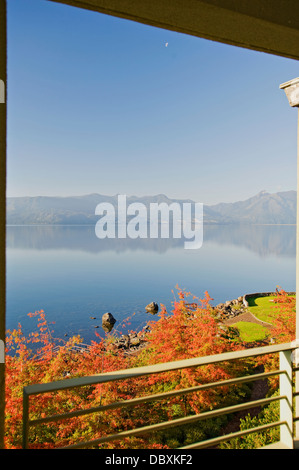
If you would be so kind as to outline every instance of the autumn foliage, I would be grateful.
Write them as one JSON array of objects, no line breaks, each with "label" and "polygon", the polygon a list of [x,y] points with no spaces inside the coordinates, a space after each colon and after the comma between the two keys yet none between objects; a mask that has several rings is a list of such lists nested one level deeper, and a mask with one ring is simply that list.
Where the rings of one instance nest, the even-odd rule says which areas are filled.
[{"label": "autumn foliage", "polygon": [[275,342],[280,343],[285,343],[293,341],[295,339],[296,323],[296,317],[295,313],[296,309],[296,300],[294,296],[290,295],[281,288],[277,288],[277,293],[272,311],[272,317],[274,328],[271,335],[275,337]]},{"label": "autumn foliage", "polygon": [[[74,347],[83,341],[78,335],[60,343],[53,353],[54,338],[52,330],[43,310],[29,315],[37,320],[37,330],[25,338],[21,326],[7,334],[6,377],[6,448],[20,448],[22,444],[22,388],[29,384],[40,383],[159,363],[215,354],[245,348],[243,344],[230,328],[223,329],[210,304],[212,300],[206,292],[203,299],[198,299],[183,291],[178,291],[178,297],[174,302],[172,312],[168,313],[163,305],[158,320],[151,323],[145,347],[133,355],[115,348],[115,339],[109,334],[104,340],[99,337],[91,343],[90,348],[80,353],[74,351]],[[229,387],[214,387],[204,391],[173,397],[166,400],[149,402],[135,407],[117,408],[93,414],[42,424],[31,429],[29,441],[30,448],[55,448],[86,440],[95,439],[122,431],[174,419],[242,401],[251,390],[247,385]],[[250,361],[241,360],[230,363],[219,363],[208,367],[192,368],[141,377],[133,380],[125,380],[34,396],[30,403],[30,420],[71,411],[106,405],[115,402],[181,388],[186,388],[239,376],[251,371],[256,365]],[[188,443],[191,438],[197,440],[213,436],[223,424],[223,420],[214,420],[209,429],[202,422],[192,428],[186,427],[181,430],[168,431],[104,443],[101,448],[167,448]],[[280,338],[284,330],[284,317],[278,315],[277,334]],[[292,305],[277,302],[288,312],[292,313]]]},{"label": "autumn foliage", "polygon": [[[294,340],[296,336],[296,299],[294,295],[289,295],[286,291],[279,287],[276,290],[276,296],[273,304],[271,316],[271,322],[273,326],[270,331],[269,336],[271,337],[271,341],[277,343],[288,343]],[[279,368],[279,359],[278,355],[268,355],[261,358],[261,363],[264,365],[265,371],[276,370]],[[277,390],[279,382],[279,377],[276,376],[269,380],[271,390]]]},{"label": "autumn foliage", "polygon": [[[295,296],[290,295],[281,288],[277,288],[271,315],[271,321],[273,326],[270,330],[269,335],[270,342],[281,343],[289,343],[295,339],[296,325],[296,301]],[[256,432],[232,440],[222,444],[221,448],[238,449],[253,449],[262,447],[273,443],[279,441],[280,437],[280,432],[278,427],[274,427],[262,432]],[[273,402],[268,406],[264,407],[258,415],[253,417],[248,414],[245,418],[240,420],[240,429],[243,430],[271,423],[280,420],[280,411],[278,402]],[[279,370],[279,359],[278,355],[268,355],[258,358],[258,362],[263,365],[265,371],[275,370]],[[268,379],[268,396],[279,395],[279,376],[274,376]]]}]

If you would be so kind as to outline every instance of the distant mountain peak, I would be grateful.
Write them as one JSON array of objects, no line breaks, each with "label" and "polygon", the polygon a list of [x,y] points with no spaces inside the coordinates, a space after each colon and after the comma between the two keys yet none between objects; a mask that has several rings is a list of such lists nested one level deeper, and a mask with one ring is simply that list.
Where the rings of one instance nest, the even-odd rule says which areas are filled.
[{"label": "distant mountain peak", "polygon": [[[7,225],[44,224],[54,225],[61,224],[70,225],[77,224],[81,225],[88,224],[94,225],[99,219],[95,214],[95,206],[101,202],[109,202],[117,205],[117,195],[109,196],[94,193],[89,195],[70,197],[13,197],[7,198]],[[204,224],[296,224],[296,213],[297,193],[293,190],[269,194],[266,190],[262,190],[256,195],[246,200],[232,203],[219,203],[215,205],[204,205]],[[176,202],[180,204],[193,201],[168,198],[164,193],[153,196],[146,196],[142,197],[128,196],[127,202],[141,202],[147,206],[153,202],[159,203],[164,202],[169,203]]]},{"label": "distant mountain peak", "polygon": [[269,193],[269,192],[265,190],[261,190],[258,194],[258,196],[268,195]]}]

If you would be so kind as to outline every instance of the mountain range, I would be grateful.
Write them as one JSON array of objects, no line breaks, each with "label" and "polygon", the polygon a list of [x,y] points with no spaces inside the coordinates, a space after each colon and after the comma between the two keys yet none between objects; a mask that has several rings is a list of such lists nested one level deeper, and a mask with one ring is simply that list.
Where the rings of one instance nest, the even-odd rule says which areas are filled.
[{"label": "mountain range", "polygon": [[[108,196],[97,194],[90,194],[81,196],[59,197],[40,196],[34,197],[7,197],[7,225],[45,225],[77,225],[94,224],[100,219],[99,215],[95,215],[95,207],[102,202],[108,202],[117,208],[118,195]],[[204,224],[296,224],[296,202],[297,194],[295,190],[282,192],[270,193],[263,191],[246,200],[232,203],[220,203],[213,205],[203,205],[204,219]],[[174,202],[181,204],[186,202],[195,203],[191,200],[171,199],[165,195],[161,194],[154,196],[146,196],[142,197],[132,196],[127,196],[127,206],[134,202],[142,202],[148,209],[151,202],[160,203],[164,202],[169,205]]]}]

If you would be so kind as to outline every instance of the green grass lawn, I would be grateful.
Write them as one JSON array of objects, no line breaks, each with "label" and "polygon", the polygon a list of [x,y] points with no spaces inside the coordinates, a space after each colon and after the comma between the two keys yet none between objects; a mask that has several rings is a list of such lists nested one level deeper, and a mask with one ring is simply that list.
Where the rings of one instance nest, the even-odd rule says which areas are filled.
[{"label": "green grass lawn", "polygon": [[269,323],[273,322],[272,321],[270,314],[275,314],[274,304],[273,300],[275,299],[275,296],[267,296],[265,297],[249,298],[248,301],[248,310],[257,318],[262,321]]},{"label": "green grass lawn", "polygon": [[233,327],[237,328],[239,330],[241,339],[244,341],[249,342],[264,340],[266,338],[268,331],[268,329],[258,324],[250,322],[245,322],[241,321],[233,325]]},{"label": "green grass lawn", "polygon": [[[275,313],[273,300],[275,299],[275,296],[267,296],[263,297],[249,298],[248,301],[248,310],[258,319],[265,322],[270,323],[272,322],[271,314]],[[262,340],[266,338],[268,332],[269,332],[267,328],[261,325],[255,323],[247,322],[239,322],[233,325],[235,327],[239,330],[241,339],[244,341],[249,342]]]},{"label": "green grass lawn", "polygon": [[[273,309],[274,304],[273,300],[276,296],[268,296],[264,297],[248,298],[248,310],[258,319],[271,324],[272,320],[270,314],[276,312]],[[231,325],[239,330],[241,339],[247,342],[259,341],[265,339],[269,332],[268,328],[265,327],[256,323],[249,322],[245,322],[241,321]]]},{"label": "green grass lawn", "polygon": [[[248,309],[256,318],[260,320],[271,324],[273,321],[270,315],[275,315],[275,304],[273,301],[275,298],[275,296],[267,296],[263,297],[249,298],[248,301]],[[268,328],[258,324],[249,322],[237,322],[231,326],[238,328],[242,340],[247,342],[263,340],[269,332]]]}]

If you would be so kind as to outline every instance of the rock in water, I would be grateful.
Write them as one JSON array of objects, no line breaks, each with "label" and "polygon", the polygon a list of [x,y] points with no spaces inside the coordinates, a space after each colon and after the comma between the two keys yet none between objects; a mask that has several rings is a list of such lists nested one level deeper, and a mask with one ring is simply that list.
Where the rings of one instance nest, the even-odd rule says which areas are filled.
[{"label": "rock in water", "polygon": [[145,309],[148,313],[154,314],[158,314],[157,313],[159,309],[158,304],[154,302],[152,302],[146,306]]},{"label": "rock in water", "polygon": [[105,332],[109,332],[113,329],[114,325],[116,322],[116,320],[111,313],[107,312],[102,317],[102,328],[103,328]]}]

